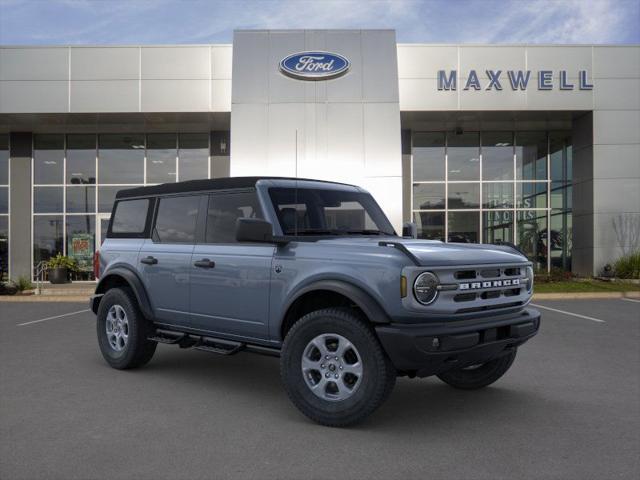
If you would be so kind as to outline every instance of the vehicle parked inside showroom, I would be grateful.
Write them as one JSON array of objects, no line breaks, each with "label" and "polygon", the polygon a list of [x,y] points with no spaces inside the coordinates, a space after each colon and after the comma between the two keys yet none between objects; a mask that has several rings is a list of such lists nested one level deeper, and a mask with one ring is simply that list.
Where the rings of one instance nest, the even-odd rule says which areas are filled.
[{"label": "vehicle parked inside showroom", "polygon": [[244,351],[279,356],[282,380],[291,401],[309,418],[324,425],[345,426],[364,420],[391,394],[397,376],[425,377],[434,375],[455,388],[476,389],[492,384],[506,373],[515,359],[518,348],[538,332],[541,315],[529,306],[533,288],[533,265],[513,246],[445,243],[399,236],[370,193],[357,186],[313,180],[264,177],[237,177],[141,187],[118,192],[105,241],[95,259],[95,273],[100,279],[90,305],[96,315],[99,346],[107,363],[118,370],[139,367],[150,361],[159,342],[226,355]]}]

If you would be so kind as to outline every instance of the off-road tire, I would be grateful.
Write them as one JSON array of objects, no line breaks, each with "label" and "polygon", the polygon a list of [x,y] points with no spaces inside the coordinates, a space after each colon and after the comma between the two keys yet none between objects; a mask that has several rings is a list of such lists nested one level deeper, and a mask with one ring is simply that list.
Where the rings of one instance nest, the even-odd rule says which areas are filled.
[{"label": "off-road tire", "polygon": [[[104,358],[110,366],[116,369],[130,369],[143,366],[151,360],[157,347],[157,342],[151,341],[147,339],[153,330],[151,323],[144,317],[139,308],[134,294],[129,288],[112,288],[105,293],[99,304],[97,315],[97,336],[100,349]],[[126,314],[128,325],[128,338],[126,344],[122,350],[116,351],[109,341],[106,329],[107,316],[110,309],[116,305],[120,305]]]},{"label": "off-road tire", "polygon": [[440,380],[457,389],[472,390],[483,388],[493,383],[502,377],[509,370],[515,359],[517,350],[515,347],[511,352],[489,361],[474,369],[458,369],[445,372],[437,375]]},{"label": "off-road tire", "polygon": [[[328,308],[309,313],[296,322],[287,334],[282,348],[280,364],[282,380],[286,391],[294,405],[306,416],[319,424],[335,427],[345,427],[362,421],[381,405],[391,393],[395,384],[397,373],[375,335],[370,325],[350,308]],[[311,390],[303,376],[302,367],[302,357],[310,341],[321,334],[335,334],[346,338],[357,350],[362,359],[363,374],[359,385],[348,398],[337,401],[326,400],[317,396]]]}]

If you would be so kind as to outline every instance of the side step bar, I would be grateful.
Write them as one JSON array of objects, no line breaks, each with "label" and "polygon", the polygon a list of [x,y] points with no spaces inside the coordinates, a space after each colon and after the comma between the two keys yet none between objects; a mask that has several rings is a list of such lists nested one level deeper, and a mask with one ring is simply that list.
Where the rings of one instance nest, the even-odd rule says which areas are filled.
[{"label": "side step bar", "polygon": [[156,329],[155,334],[148,337],[148,340],[166,344],[177,344],[181,348],[192,348],[222,355],[232,355],[244,350],[249,352],[272,356],[280,357],[280,350],[275,348],[257,345],[248,344],[231,340],[191,334],[163,329]]}]

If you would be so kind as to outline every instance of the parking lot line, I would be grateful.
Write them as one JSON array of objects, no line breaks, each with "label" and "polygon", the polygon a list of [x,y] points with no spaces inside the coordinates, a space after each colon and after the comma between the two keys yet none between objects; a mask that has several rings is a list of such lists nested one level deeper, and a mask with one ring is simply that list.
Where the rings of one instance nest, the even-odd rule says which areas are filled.
[{"label": "parking lot line", "polygon": [[44,318],[17,324],[17,326],[24,326],[28,325],[42,322],[55,319],[69,316],[87,312],[91,310],[88,309],[84,309],[84,310],[73,312],[63,314]]},{"label": "parking lot line", "polygon": [[605,321],[600,319],[571,312],[566,311],[532,303],[531,305],[537,308],[545,309],[551,311],[563,314],[580,318],[585,319],[599,323],[606,323]]},{"label": "parking lot line", "polygon": [[627,298],[622,298],[621,300],[630,302],[639,303],[640,303],[640,300]]}]

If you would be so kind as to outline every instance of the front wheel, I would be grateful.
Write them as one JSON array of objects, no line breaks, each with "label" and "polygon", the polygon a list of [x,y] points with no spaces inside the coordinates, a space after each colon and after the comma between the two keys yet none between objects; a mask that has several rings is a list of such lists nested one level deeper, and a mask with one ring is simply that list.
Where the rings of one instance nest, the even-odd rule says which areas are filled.
[{"label": "front wheel", "polygon": [[505,374],[514,362],[516,355],[517,349],[513,348],[510,352],[506,354],[482,364],[479,364],[445,372],[437,375],[439,379],[455,388],[469,390],[479,389],[487,386],[495,382]]},{"label": "front wheel", "polygon": [[342,427],[360,422],[381,405],[391,392],[395,383],[396,372],[370,327],[349,309],[333,308],[311,312],[298,321],[287,334],[282,350],[281,361],[281,374],[285,388],[291,400],[302,413],[318,423],[329,426]]}]

